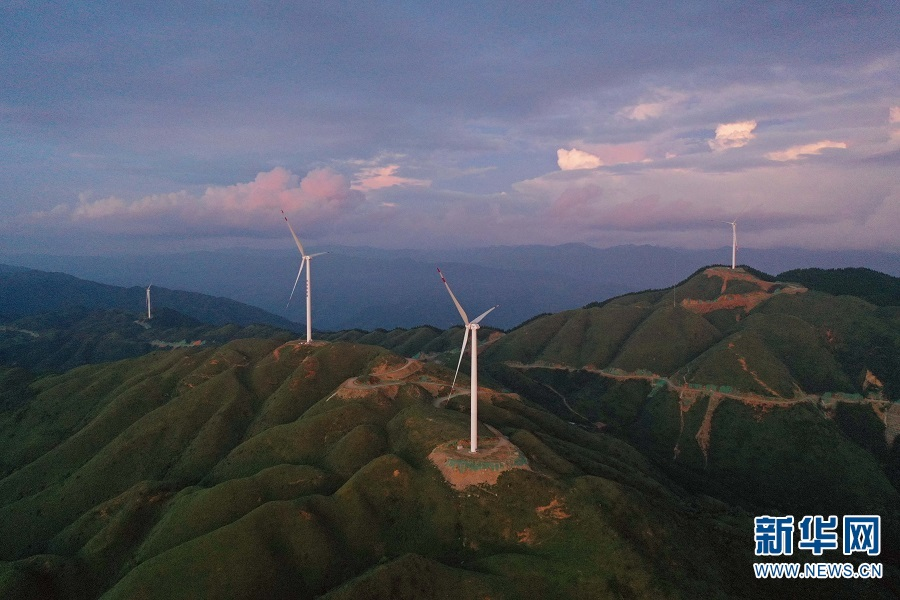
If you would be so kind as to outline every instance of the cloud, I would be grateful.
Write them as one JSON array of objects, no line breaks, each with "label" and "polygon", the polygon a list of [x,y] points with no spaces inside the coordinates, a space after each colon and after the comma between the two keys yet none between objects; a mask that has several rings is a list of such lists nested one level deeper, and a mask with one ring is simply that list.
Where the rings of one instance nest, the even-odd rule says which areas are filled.
[{"label": "cloud", "polygon": [[130,201],[113,196],[94,200],[82,195],[74,206],[59,205],[51,210],[31,213],[32,220],[49,221],[67,221],[87,227],[122,233],[163,234],[170,231],[200,233],[213,237],[223,232],[246,231],[263,232],[273,225],[270,215],[281,209],[308,225],[329,220],[339,220],[360,211],[365,203],[365,194],[351,188],[346,178],[332,169],[314,169],[301,179],[286,169],[279,167],[259,174],[252,181],[226,186],[208,186],[202,194],[196,195],[184,191],[152,195]]},{"label": "cloud", "polygon": [[707,141],[710,148],[715,151],[721,151],[729,149],[743,147],[756,137],[753,133],[758,123],[754,120],[750,120],[718,125],[715,132],[715,138]]},{"label": "cloud", "polygon": [[892,106],[889,110],[889,123],[900,123],[900,106]]},{"label": "cloud", "polygon": [[673,91],[666,89],[659,89],[653,94],[660,99],[641,103],[621,109],[616,115],[629,120],[643,121],[658,118],[670,110],[674,107],[688,99],[688,95],[683,93]]},{"label": "cloud", "polygon": [[639,231],[668,229],[674,224],[691,222],[697,218],[697,208],[690,202],[679,198],[664,202],[657,193],[612,203],[604,202],[605,190],[596,185],[586,185],[579,188],[571,188],[564,191],[548,208],[545,213],[548,218],[568,226],[579,228],[589,227],[598,230],[608,230]]},{"label": "cloud", "polygon": [[[537,240],[568,241],[577,240],[604,246],[620,243],[674,244],[697,247],[710,244],[709,238],[697,236],[697,232],[708,228],[710,220],[731,220],[738,216],[746,232],[754,232],[745,239],[749,246],[801,244],[791,228],[799,224],[810,230],[801,240],[804,246],[819,247],[835,232],[852,231],[857,237],[872,212],[899,189],[889,170],[856,164],[857,176],[847,178],[847,170],[817,161],[802,161],[787,165],[766,161],[755,167],[730,171],[709,171],[693,168],[669,167],[665,160],[634,168],[589,170],[549,173],[542,177],[520,182],[513,188],[518,199],[527,199],[527,213],[514,230],[516,236]],[[897,247],[887,232],[898,223],[893,217],[878,225],[878,242]],[[871,238],[853,243],[875,245]]]},{"label": "cloud", "polygon": [[353,182],[353,189],[367,191],[397,186],[430,186],[432,182],[429,180],[399,177],[395,173],[399,170],[399,165],[389,165],[387,166],[366,168],[359,172]]},{"label": "cloud", "polygon": [[641,121],[653,118],[657,118],[662,115],[668,104],[661,102],[654,102],[640,104],[623,109],[618,114],[628,119]]},{"label": "cloud", "polygon": [[766,153],[764,157],[774,161],[789,161],[796,160],[804,156],[821,154],[821,150],[830,148],[847,149],[847,144],[843,142],[836,142],[824,140],[816,143],[794,146],[782,151],[777,151]]},{"label": "cloud", "polygon": [[648,160],[648,152],[647,143],[643,142],[632,142],[634,143],[616,144],[590,144],[586,143],[580,144],[585,148],[584,152],[594,156],[601,161],[601,165],[611,165],[640,162]]},{"label": "cloud", "polygon": [[558,165],[561,170],[595,169],[603,165],[601,159],[597,156],[578,149],[566,150],[561,148],[557,150],[558,161]]}]

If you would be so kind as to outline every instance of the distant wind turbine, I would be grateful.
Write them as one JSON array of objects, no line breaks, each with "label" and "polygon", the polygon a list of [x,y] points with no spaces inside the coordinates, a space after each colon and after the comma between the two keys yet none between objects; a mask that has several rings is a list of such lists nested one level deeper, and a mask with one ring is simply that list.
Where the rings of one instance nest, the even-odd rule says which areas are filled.
[{"label": "distant wind turbine", "polygon": [[300,267],[286,307],[289,306],[305,265],[306,267],[306,343],[311,342],[311,273],[311,258],[328,253],[323,252],[312,254],[307,254],[290,224],[283,210],[282,213],[294,240],[301,254],[302,258]]},{"label": "distant wind turbine", "polygon": [[146,294],[147,314],[147,318],[149,321],[152,317],[151,312],[151,310],[150,289],[152,285],[151,283],[146,289]]},{"label": "distant wind turbine", "polygon": [[470,386],[470,411],[471,415],[470,426],[470,452],[475,453],[477,448],[477,331],[480,327],[479,323],[489,313],[500,305],[495,305],[470,322],[465,312],[453,293],[442,272],[438,267],[438,272],[464,322],[465,332],[458,364],[451,387],[449,398],[452,394],[470,332],[471,330],[471,363]]},{"label": "distant wind turbine", "polygon": [[732,264],[731,269],[734,270],[736,266],[736,250],[737,246],[736,227],[736,219],[730,222],[726,221],[721,221],[724,223],[731,224],[733,233],[732,254]]}]

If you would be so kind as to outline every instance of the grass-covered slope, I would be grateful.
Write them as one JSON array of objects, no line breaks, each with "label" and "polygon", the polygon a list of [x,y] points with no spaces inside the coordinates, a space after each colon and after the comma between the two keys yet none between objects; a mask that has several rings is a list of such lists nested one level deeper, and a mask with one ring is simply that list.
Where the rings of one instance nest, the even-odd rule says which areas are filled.
[{"label": "grass-covered slope", "polygon": [[777,276],[781,280],[798,282],[811,289],[828,293],[834,295],[849,295],[858,297],[878,306],[900,306],[900,278],[866,268],[850,268],[830,269],[810,268],[808,269],[796,269],[784,272]]},{"label": "grass-covered slope", "polygon": [[669,290],[626,295],[597,305],[541,317],[513,330],[485,351],[486,361],[542,365],[560,365],[571,368],[618,369],[630,372],[641,370],[685,382],[731,386],[746,391],[786,397],[811,393],[837,392],[867,394],[879,392],[887,399],[900,399],[900,318],[896,307],[877,307],[853,295],[837,297],[787,283],[771,282],[744,269],[708,268]]},{"label": "grass-covered slope", "polygon": [[[343,343],[307,345],[270,340],[238,340],[217,348],[190,348],[148,354],[132,360],[84,367],[35,381],[19,405],[0,412],[0,596],[6,598],[332,598],[449,598],[466,592],[494,598],[677,597],[776,597],[786,590],[751,579],[752,521],[746,513],[672,485],[632,446],[612,436],[584,431],[516,396],[488,391],[482,392],[480,438],[507,437],[527,458],[529,468],[504,471],[493,485],[452,488],[428,457],[438,445],[468,436],[467,399],[454,397],[446,409],[439,400],[452,374],[441,366],[405,359],[377,347]],[[816,588],[825,596],[838,597],[848,589],[828,584]]]},{"label": "grass-covered slope", "polygon": [[876,306],[856,296],[835,296],[789,283],[779,283],[742,269],[709,268],[701,271],[673,289],[628,295],[579,310],[541,317],[508,333],[484,350],[482,362],[495,380],[568,420],[598,427],[632,443],[681,486],[728,500],[756,513],[819,514],[882,514],[890,562],[900,564],[900,443],[900,412],[894,409],[900,396],[900,324],[895,307]]},{"label": "grass-covered slope", "polygon": [[112,361],[139,356],[157,349],[197,345],[220,344],[230,340],[250,337],[288,339],[296,334],[267,325],[208,325],[168,308],[158,308],[150,320],[140,313],[115,309],[100,310],[77,307],[65,311],[24,316],[15,320],[0,323],[0,364],[42,372],[51,371],[60,372],[85,364]]},{"label": "grass-covered slope", "polygon": [[[335,342],[337,341],[376,345],[401,355],[416,358],[430,358],[442,353],[451,351],[458,352],[462,343],[464,332],[463,327],[453,327],[443,330],[427,325],[412,328],[378,329],[371,331],[365,331],[356,329],[334,332],[325,332],[318,334],[315,338]],[[480,343],[497,338],[501,335],[500,330],[484,325],[479,332]]]}]

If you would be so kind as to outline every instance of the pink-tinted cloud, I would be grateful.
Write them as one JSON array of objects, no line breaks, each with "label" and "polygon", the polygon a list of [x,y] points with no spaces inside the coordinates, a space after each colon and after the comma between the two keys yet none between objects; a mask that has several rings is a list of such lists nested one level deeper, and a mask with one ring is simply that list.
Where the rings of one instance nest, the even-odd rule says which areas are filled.
[{"label": "pink-tinted cloud", "polygon": [[595,156],[601,161],[603,165],[611,165],[640,162],[648,160],[648,153],[647,144],[643,142],[636,142],[625,144],[583,144],[585,150]]},{"label": "pink-tinted cloud", "polygon": [[653,228],[668,229],[675,223],[696,221],[697,217],[695,206],[691,202],[681,199],[676,199],[664,201],[656,194],[641,197],[609,207],[602,216],[603,222],[611,227],[633,230]]},{"label": "pink-tinted cloud", "polygon": [[560,219],[568,221],[577,221],[594,215],[597,203],[602,195],[603,189],[596,185],[586,185],[582,187],[566,189],[547,210],[547,216],[553,219]]},{"label": "pink-tinted cloud", "polygon": [[567,189],[547,208],[545,215],[548,219],[568,224],[577,228],[588,227],[607,229],[619,229],[636,231],[652,229],[668,229],[673,223],[688,222],[697,220],[696,208],[692,203],[681,199],[662,201],[659,195],[654,194],[618,202],[610,202],[604,198],[604,190],[599,186],[591,184]]},{"label": "pink-tinted cloud", "polygon": [[891,106],[889,110],[889,122],[895,124],[900,122],[900,105],[896,106]]},{"label": "pink-tinted cloud", "polygon": [[147,196],[133,201],[110,197],[92,200],[82,196],[75,206],[60,205],[51,210],[31,214],[32,219],[44,221],[68,221],[88,227],[120,232],[161,233],[174,229],[181,232],[202,230],[205,235],[215,236],[218,229],[257,231],[268,230],[272,224],[271,215],[282,209],[307,224],[344,218],[361,210],[365,203],[365,195],[352,189],[344,176],[328,168],[311,170],[302,180],[286,169],[278,167],[270,171],[259,173],[253,181],[226,186],[208,186],[200,196],[185,191]]},{"label": "pink-tinted cloud", "polygon": [[398,186],[422,186],[426,187],[430,186],[432,182],[428,180],[400,177],[395,173],[399,170],[399,165],[387,165],[389,166],[367,168],[358,173],[353,183],[353,188],[358,190],[367,191]]},{"label": "pink-tinted cloud", "polygon": [[822,150],[827,149],[846,149],[848,145],[844,142],[835,142],[828,140],[824,140],[816,143],[794,146],[782,151],[775,151],[765,154],[765,157],[770,160],[782,162],[796,160],[806,156],[821,154]]}]

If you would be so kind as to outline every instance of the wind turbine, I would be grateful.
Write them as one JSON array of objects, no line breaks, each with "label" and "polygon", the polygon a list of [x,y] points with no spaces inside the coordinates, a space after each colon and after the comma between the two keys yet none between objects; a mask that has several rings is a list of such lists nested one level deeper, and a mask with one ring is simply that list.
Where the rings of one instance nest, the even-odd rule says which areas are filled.
[{"label": "wind turbine", "polygon": [[323,252],[312,254],[307,254],[291,226],[283,210],[282,213],[294,240],[302,257],[301,264],[290,296],[286,308],[289,305],[295,291],[305,265],[306,267],[306,342],[311,343],[311,274],[311,258],[328,253]]},{"label": "wind turbine", "polygon": [[147,314],[147,318],[149,321],[152,317],[151,312],[151,310],[150,289],[152,285],[151,283],[146,289],[146,294]]},{"label": "wind turbine", "polygon": [[465,312],[453,293],[442,272],[438,267],[438,272],[464,322],[465,332],[461,352],[448,399],[452,393],[459,370],[470,332],[471,330],[471,344],[470,407],[471,418],[470,423],[470,452],[475,453],[477,449],[477,331],[480,327],[479,323],[489,313],[500,305],[495,305],[470,322]]},{"label": "wind turbine", "polygon": [[737,246],[736,227],[736,219],[730,222],[726,221],[721,221],[724,223],[731,224],[733,233],[732,254],[732,264],[731,269],[734,270],[736,266],[736,250]]}]

